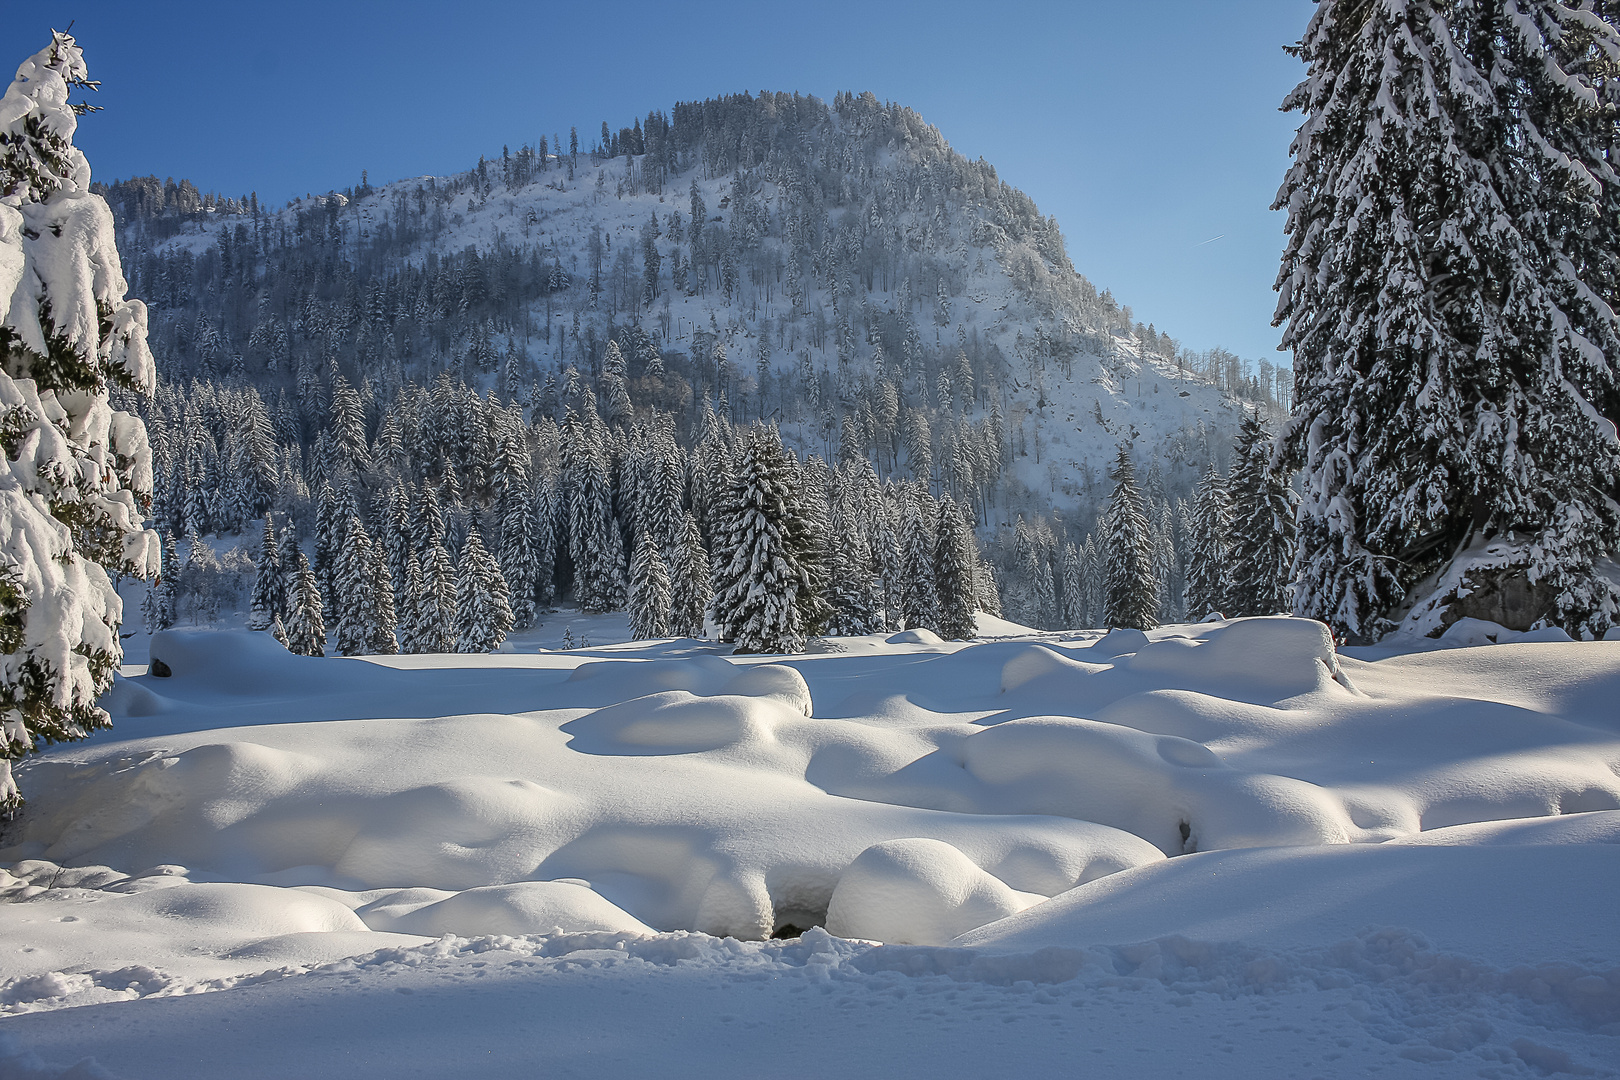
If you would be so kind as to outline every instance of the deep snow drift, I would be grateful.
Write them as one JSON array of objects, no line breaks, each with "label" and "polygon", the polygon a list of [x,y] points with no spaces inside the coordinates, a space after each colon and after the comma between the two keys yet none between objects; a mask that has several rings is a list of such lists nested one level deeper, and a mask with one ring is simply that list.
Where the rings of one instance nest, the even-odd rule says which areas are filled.
[{"label": "deep snow drift", "polygon": [[[1336,653],[1319,623],[1275,617],[1127,632],[1032,635],[985,623],[1001,640],[945,645],[924,634],[831,641],[813,656],[740,658],[694,641],[495,656],[302,659],[249,632],[163,632],[150,645],[172,674],[121,679],[106,699],[115,730],[35,758],[18,771],[31,803],[0,849],[0,1015],[0,1075],[51,1076],[88,1052],[119,1077],[182,1075],[200,1047],[230,1075],[491,1075],[542,1066],[593,1075],[644,1074],[657,1031],[676,1075],[883,1075],[1071,1068],[1082,1051],[1112,1074],[1330,1075],[1449,1067],[1492,1077],[1587,1069],[1613,1076],[1620,1039],[1620,643],[1521,643],[1356,658]],[[294,1052],[275,1034],[318,1001],[322,1037]],[[966,1038],[993,1014],[1013,1039]],[[464,1059],[482,1038],[502,1045],[485,1064]]]}]

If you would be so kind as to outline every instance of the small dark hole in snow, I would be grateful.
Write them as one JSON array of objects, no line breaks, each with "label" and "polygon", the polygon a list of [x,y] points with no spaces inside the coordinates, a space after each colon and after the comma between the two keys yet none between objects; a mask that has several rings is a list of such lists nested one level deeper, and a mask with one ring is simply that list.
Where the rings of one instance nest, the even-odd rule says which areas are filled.
[{"label": "small dark hole in snow", "polygon": [[804,932],[804,929],[792,923],[785,923],[772,932],[772,939],[795,939],[801,937]]},{"label": "small dark hole in snow", "polygon": [[1179,830],[1181,842],[1181,854],[1189,854],[1196,852],[1196,846],[1190,841],[1190,821],[1184,820],[1179,823]]},{"label": "small dark hole in snow", "polygon": [[154,677],[170,677],[172,672],[168,665],[160,659],[156,658],[152,658],[149,665],[149,674]]}]

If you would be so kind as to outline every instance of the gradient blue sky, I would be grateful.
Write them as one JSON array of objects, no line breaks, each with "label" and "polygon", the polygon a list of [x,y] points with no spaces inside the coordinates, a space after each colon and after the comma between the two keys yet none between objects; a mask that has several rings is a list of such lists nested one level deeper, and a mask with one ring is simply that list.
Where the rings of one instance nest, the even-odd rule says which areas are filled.
[{"label": "gradient blue sky", "polygon": [[1191,348],[1221,345],[1253,358],[1272,355],[1279,334],[1269,326],[1283,215],[1269,212],[1297,119],[1276,109],[1303,70],[1281,47],[1298,39],[1313,9],[1312,0],[1071,0],[1065,3],[993,2],[646,3],[629,0],[589,3],[217,3],[47,0],[6,18],[16,64],[72,19],[106,110],[83,119],[78,140],[101,180],[155,172],[233,195],[253,191],[272,202],[354,184],[364,168],[374,182],[463,169],[485,156],[577,126],[589,146],[605,118],[614,128],[674,102],[745,90],[797,90],[829,99],[838,89],[865,90],[915,108],[965,155],[985,158],[1061,223],[1076,268]]}]

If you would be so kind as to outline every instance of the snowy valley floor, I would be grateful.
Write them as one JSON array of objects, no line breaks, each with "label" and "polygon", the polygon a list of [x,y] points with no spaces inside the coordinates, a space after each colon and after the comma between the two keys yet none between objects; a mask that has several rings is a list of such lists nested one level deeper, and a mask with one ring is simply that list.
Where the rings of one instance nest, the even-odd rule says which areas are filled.
[{"label": "snowy valley floor", "polygon": [[149,644],[172,675],[123,677],[107,698],[114,730],[37,757],[18,771],[31,804],[0,839],[0,1078],[243,1076],[1118,1076],[1263,1077],[1620,1075],[1620,643],[1537,642],[1338,655],[1316,623],[1278,618],[1168,627],[1150,634],[1029,634],[987,621],[985,642],[942,645],[925,632],[830,642],[836,653],[737,658],[701,641],[616,645],[612,623],[592,624],[589,650],[308,661],[246,632],[165,632]]}]

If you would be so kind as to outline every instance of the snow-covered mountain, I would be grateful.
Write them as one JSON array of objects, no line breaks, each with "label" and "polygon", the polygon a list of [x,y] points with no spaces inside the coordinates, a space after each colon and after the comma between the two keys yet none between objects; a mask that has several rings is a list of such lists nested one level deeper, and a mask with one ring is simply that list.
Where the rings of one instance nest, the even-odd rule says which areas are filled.
[{"label": "snow-covered mountain", "polygon": [[[1087,522],[1106,493],[1106,464],[1125,441],[1155,484],[1182,494],[1212,455],[1222,464],[1244,399],[1272,408],[1286,393],[1286,368],[1251,372],[1230,353],[1190,356],[1072,268],[1056,223],[982,161],[966,160],[911,109],[842,93],[830,105],[796,94],[743,95],[683,105],[602,137],[594,152],[564,150],[562,136],[492,158],[457,176],[415,178],[299,200],[276,211],[147,177],[108,186],[135,292],[152,303],[155,347],[167,377],[232,376],[308,399],[338,369],[382,400],[403,380],[425,382],[447,367],[546,409],[540,388],[572,366],[597,375],[610,337],[627,345],[634,405],[675,413],[682,432],[695,430],[700,401],[722,395],[735,420],[775,418],[798,449],[834,457],[853,439],[883,475],[919,476],[960,494],[969,485],[986,524],[1053,509]],[[644,377],[655,353],[672,377],[658,386]]]}]

